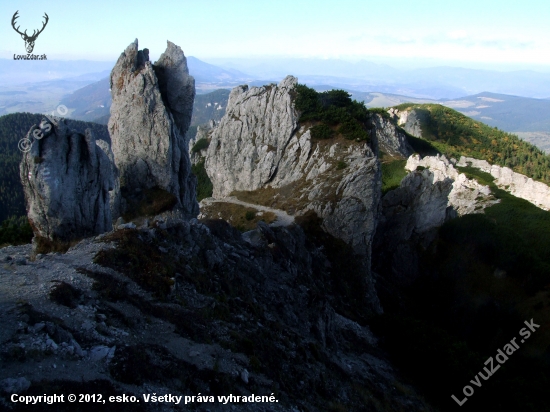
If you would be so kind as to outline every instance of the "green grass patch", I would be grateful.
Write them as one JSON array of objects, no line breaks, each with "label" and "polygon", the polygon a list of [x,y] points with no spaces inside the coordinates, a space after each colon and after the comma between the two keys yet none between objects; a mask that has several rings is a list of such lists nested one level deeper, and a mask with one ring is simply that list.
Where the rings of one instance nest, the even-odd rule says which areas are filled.
[{"label": "green grass patch", "polygon": [[338,170],[342,170],[346,168],[347,166],[348,168],[348,164],[344,161],[340,160],[341,161],[338,161],[336,169]]},{"label": "green grass patch", "polygon": [[407,141],[414,151],[416,153],[420,154],[422,157],[427,156],[435,156],[442,153],[433,143],[426,140],[419,138],[413,136],[402,130],[407,136]]},{"label": "green grass patch", "polygon": [[199,202],[203,199],[212,196],[213,192],[213,185],[210,179],[207,174],[205,167],[205,161],[203,160],[197,164],[192,166],[192,171],[197,177],[197,191],[196,195]]},{"label": "green grass patch", "polygon": [[382,178],[382,193],[384,194],[398,187],[401,181],[407,174],[407,172],[404,168],[406,164],[407,160],[395,160],[395,161],[383,163],[381,164]]}]

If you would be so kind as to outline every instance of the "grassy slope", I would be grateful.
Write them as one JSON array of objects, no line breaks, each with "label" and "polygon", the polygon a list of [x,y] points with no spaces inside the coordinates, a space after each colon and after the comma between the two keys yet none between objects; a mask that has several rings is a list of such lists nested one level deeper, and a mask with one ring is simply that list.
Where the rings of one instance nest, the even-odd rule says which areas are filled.
[{"label": "grassy slope", "polygon": [[550,157],[532,144],[523,141],[513,134],[503,132],[472,119],[454,110],[440,105],[428,104],[404,104],[395,107],[401,110],[414,107],[419,115],[424,139],[428,140],[435,148],[451,157],[458,158],[462,155],[486,160],[490,163],[510,167],[515,171],[550,185]]},{"label": "grassy slope", "polygon": [[382,180],[382,193],[384,194],[398,187],[401,181],[406,175],[407,173],[404,168],[407,160],[395,160],[388,162],[381,162]]}]

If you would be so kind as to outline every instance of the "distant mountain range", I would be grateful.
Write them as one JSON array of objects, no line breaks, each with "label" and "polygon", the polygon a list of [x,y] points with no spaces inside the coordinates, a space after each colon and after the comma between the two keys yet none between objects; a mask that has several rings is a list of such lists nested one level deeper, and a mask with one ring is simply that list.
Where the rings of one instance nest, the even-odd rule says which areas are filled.
[{"label": "distant mountain range", "polygon": [[329,83],[334,87],[365,92],[379,92],[404,95],[419,98],[442,99],[442,98],[455,99],[467,95],[473,95],[484,91],[537,98],[545,98],[550,95],[550,72],[540,72],[529,70],[504,71],[472,69],[446,66],[410,69],[400,69],[384,64],[379,64],[367,61],[352,62],[336,59],[304,58],[271,58],[223,59],[209,59],[213,63],[225,68],[231,67],[252,75],[254,78],[271,79],[283,78],[286,74],[292,74],[311,87]]},{"label": "distant mountain range", "polygon": [[[387,65],[365,62],[351,63],[339,60],[301,59],[285,59],[253,62],[221,61],[225,65],[233,65],[239,69],[216,66],[189,55],[188,64],[190,72],[196,79],[197,96],[242,84],[257,86],[279,81],[283,75],[291,73],[298,76],[300,81],[319,91],[340,88],[349,91],[354,99],[365,102],[368,107],[388,107],[407,102],[420,103],[439,103],[452,108],[475,119],[509,132],[513,132],[544,150],[550,150],[550,98],[523,97],[497,91],[518,90],[529,96],[548,96],[550,92],[550,74],[528,71],[502,72],[444,67],[409,70],[396,69]],[[113,63],[76,61],[68,62],[47,62],[45,73],[36,70],[36,61],[24,66],[15,66],[12,61],[0,58],[0,79],[11,86],[0,86],[0,115],[18,112],[50,113],[61,103],[69,109],[69,116],[76,119],[107,124],[111,102],[108,76]],[[43,79],[39,82],[22,84],[20,80],[25,77]],[[219,104],[225,106],[222,100],[223,96],[219,92],[204,99],[220,100]],[[492,91],[473,94],[464,93],[470,90],[479,92],[479,88]],[[201,120],[208,110],[202,110],[201,102],[195,109],[201,111]],[[102,69],[91,74],[84,71]],[[214,117],[224,113],[217,110]]]},{"label": "distant mountain range", "polygon": [[108,76],[103,79],[75,91],[71,94],[64,96],[60,103],[71,109],[71,117],[86,121],[95,121],[100,118],[107,116],[107,120],[110,113],[111,100],[110,87],[110,81]]},{"label": "distant mountain range", "polygon": [[217,66],[206,63],[190,55],[187,59],[188,67],[190,72],[194,77],[196,82],[197,92],[206,92],[225,87],[239,85],[254,80],[252,77],[237,70],[231,69],[224,69]]}]

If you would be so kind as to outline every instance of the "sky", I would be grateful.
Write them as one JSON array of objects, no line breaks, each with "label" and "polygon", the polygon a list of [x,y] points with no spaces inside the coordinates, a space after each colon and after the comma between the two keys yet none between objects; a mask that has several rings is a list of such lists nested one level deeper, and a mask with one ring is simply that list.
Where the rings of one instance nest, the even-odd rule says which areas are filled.
[{"label": "sky", "polygon": [[402,0],[380,1],[350,0],[329,1],[317,0],[279,0],[275,2],[242,0],[187,0],[121,1],[117,0],[71,1],[1,0],[0,5],[0,57],[12,59],[14,54],[25,54],[24,42],[11,26],[12,15],[19,10],[18,26],[31,32],[41,27],[44,13],[49,15],[48,25],[37,39],[34,54],[47,54],[49,60],[56,59],[68,60],[79,59],[115,61],[128,44],[138,37],[140,46],[150,48],[152,60],[156,59],[165,48],[167,39],[181,46],[185,53],[207,61],[211,58],[271,57],[330,58],[395,62],[404,61],[432,62],[429,65],[446,64],[470,67],[489,65],[493,67],[542,68],[550,71],[550,0],[470,0],[450,1]]}]

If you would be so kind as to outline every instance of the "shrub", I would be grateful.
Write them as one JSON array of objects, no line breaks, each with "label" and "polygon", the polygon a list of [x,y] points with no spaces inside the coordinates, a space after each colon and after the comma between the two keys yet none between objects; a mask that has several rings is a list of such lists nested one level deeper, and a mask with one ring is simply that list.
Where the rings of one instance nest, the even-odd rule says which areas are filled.
[{"label": "shrub", "polygon": [[0,245],[4,245],[9,244],[16,245],[30,243],[32,239],[33,235],[32,229],[26,216],[15,217],[17,216],[12,216],[3,221],[0,227]]},{"label": "shrub", "polygon": [[192,148],[192,153],[197,153],[203,150],[204,149],[208,148],[210,142],[209,140],[205,138],[202,138],[195,142],[195,143]]},{"label": "shrub", "polygon": [[197,187],[196,191],[197,201],[200,201],[205,198],[212,196],[213,192],[213,185],[211,181],[206,172],[204,160],[203,160],[197,164],[192,166],[192,171],[197,178]]},{"label": "shrub", "polygon": [[377,114],[383,117],[384,118],[389,120],[391,117],[386,108],[369,108],[368,111],[372,114]]},{"label": "shrub", "polygon": [[300,112],[300,122],[308,121],[323,122],[312,128],[312,137],[320,139],[327,139],[335,136],[334,130],[342,134],[346,139],[364,141],[370,139],[365,124],[369,118],[369,113],[364,104],[351,99],[351,95],[347,92],[343,90],[332,90],[319,93],[312,89],[300,84],[296,86],[295,108]]},{"label": "shrub", "polygon": [[323,124],[318,124],[320,125],[313,126],[310,130],[312,138],[317,139],[327,139],[332,138],[334,134],[333,132],[327,125]]},{"label": "shrub", "polygon": [[57,281],[55,286],[51,290],[49,295],[50,299],[58,304],[66,306],[70,308],[75,308],[78,304],[76,302],[81,295],[83,293],[71,285],[63,281]]}]

